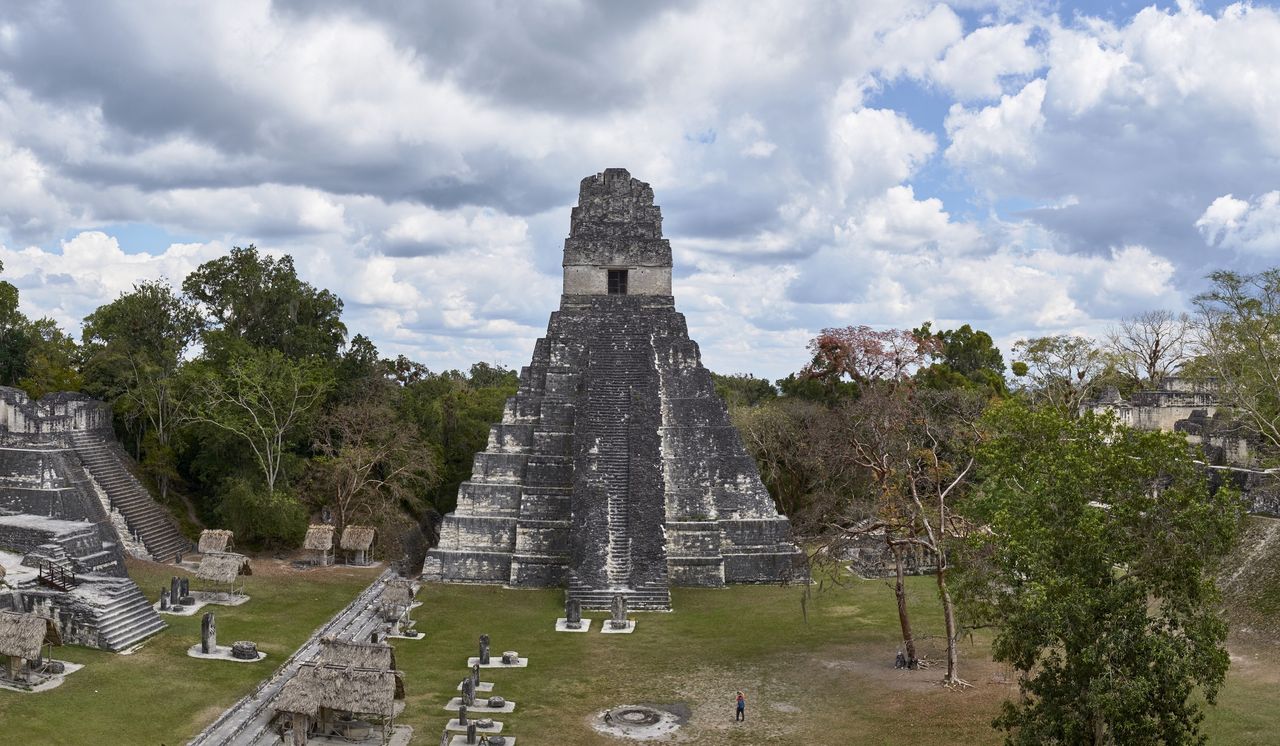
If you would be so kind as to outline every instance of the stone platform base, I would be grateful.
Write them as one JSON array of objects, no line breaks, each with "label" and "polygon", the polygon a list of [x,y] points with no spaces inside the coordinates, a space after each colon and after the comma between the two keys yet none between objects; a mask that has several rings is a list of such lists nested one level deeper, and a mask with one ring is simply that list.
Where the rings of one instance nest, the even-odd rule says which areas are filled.
[{"label": "stone platform base", "polygon": [[[468,746],[465,735],[453,735],[449,742],[449,746]],[[509,737],[504,737],[504,742],[503,746],[515,746],[516,738],[507,736]]]},{"label": "stone platform base", "polygon": [[[479,664],[481,669],[492,668],[524,668],[528,666],[528,659],[522,656],[518,663],[512,664],[503,663],[500,656],[492,656],[489,664]],[[478,657],[471,657],[467,659],[466,667],[469,669],[480,662]]]},{"label": "stone platform base", "polygon": [[152,604],[153,609],[162,614],[177,616],[193,616],[205,605],[239,606],[249,601],[250,597],[244,594],[235,594],[220,592],[197,591],[190,594],[196,602],[192,605],[185,605],[178,609],[172,608],[161,611],[158,602]]},{"label": "stone platform base", "polygon": [[[476,692],[492,692],[494,687],[494,683],[481,681],[476,688]],[[462,684],[460,683],[456,688],[457,692],[462,690]]]},{"label": "stone platform base", "polygon": [[555,631],[560,632],[587,632],[590,628],[593,620],[585,618],[581,620],[581,624],[577,629],[567,627],[567,618],[559,618],[556,620]]},{"label": "stone platform base", "polygon": [[609,621],[605,620],[602,624],[601,633],[608,634],[629,634],[634,632],[636,627],[636,620],[628,620],[625,628],[615,628],[611,626]]},{"label": "stone platform base", "polygon": [[[506,701],[502,707],[490,707],[483,703],[483,698],[477,698],[475,706],[468,706],[468,714],[478,714],[482,715],[495,714],[506,714],[514,712],[516,704],[512,701]],[[457,713],[459,706],[463,703],[461,697],[454,697],[443,709]]]},{"label": "stone platform base", "polygon": [[268,654],[259,650],[256,659],[245,659],[235,658],[232,654],[232,650],[231,646],[223,646],[219,645],[215,646],[215,652],[209,654],[201,653],[201,644],[196,644],[187,649],[187,655],[194,658],[210,660],[225,660],[240,663],[254,663],[263,660]]},{"label": "stone platform base", "polygon": [[23,693],[38,693],[55,689],[63,684],[66,676],[85,667],[84,665],[68,662],[63,662],[64,670],[63,674],[51,674],[44,680],[30,685],[16,684],[0,678],[0,689]]},{"label": "stone platform base", "polygon": [[[492,726],[485,728],[477,727],[477,733],[490,734],[497,734],[501,732],[503,728],[503,723],[495,720]],[[447,723],[446,730],[456,732],[467,732],[468,726],[461,725],[457,718],[453,718]]]}]

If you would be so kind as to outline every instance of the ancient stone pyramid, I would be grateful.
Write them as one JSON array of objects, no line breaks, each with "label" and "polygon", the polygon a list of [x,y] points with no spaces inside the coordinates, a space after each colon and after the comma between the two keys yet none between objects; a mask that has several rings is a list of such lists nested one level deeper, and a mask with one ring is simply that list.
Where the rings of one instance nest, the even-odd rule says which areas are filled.
[{"label": "ancient stone pyramid", "polygon": [[660,208],[654,205],[652,188],[620,168],[583,179],[564,251],[564,290],[559,311],[552,313],[545,338],[536,342],[531,364],[521,371],[519,392],[507,402],[502,422],[492,426],[487,449],[475,456],[471,481],[461,484],[456,511],[444,517],[439,545],[429,553],[424,569],[425,578],[454,582],[567,587],[585,608],[606,608],[614,593],[626,594],[631,608],[670,608],[669,584],[699,586],[779,581],[794,572],[801,554],[789,540],[789,523],[777,510],[731,422],[671,295],[671,248],[662,236]]}]

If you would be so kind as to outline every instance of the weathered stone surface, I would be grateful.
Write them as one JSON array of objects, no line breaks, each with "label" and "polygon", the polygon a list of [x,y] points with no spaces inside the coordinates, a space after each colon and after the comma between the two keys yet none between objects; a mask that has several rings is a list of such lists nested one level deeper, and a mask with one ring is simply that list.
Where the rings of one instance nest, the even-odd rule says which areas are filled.
[{"label": "weathered stone surface", "polygon": [[[536,342],[530,364],[521,370],[519,392],[507,402],[502,422],[492,426],[487,449],[475,457],[472,479],[460,486],[457,511],[445,517],[438,546],[429,553],[423,575],[444,581],[539,586],[569,585],[569,595],[586,608],[608,608],[613,595],[624,593],[632,609],[669,608],[669,584],[711,586],[743,582],[775,582],[795,573],[800,554],[729,418],[670,293],[671,249],[661,232],[661,214],[650,187],[618,168],[584,179],[564,252],[565,284],[559,311],[552,312],[546,337]],[[627,271],[627,294],[608,294],[608,271]]]},{"label": "weathered stone surface", "polygon": [[235,641],[232,646],[232,657],[243,660],[256,660],[259,654],[255,643],[251,641]]}]

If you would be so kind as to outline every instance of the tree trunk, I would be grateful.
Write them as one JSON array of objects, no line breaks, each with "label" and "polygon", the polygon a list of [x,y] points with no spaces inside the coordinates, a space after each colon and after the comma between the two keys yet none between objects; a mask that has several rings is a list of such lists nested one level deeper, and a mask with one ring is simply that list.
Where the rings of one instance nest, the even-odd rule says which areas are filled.
[{"label": "tree trunk", "polygon": [[891,548],[895,557],[896,577],[895,593],[897,601],[898,614],[902,633],[905,651],[909,669],[917,668],[917,658],[914,640],[908,613],[905,589],[905,572],[901,546],[892,544]]},{"label": "tree trunk", "polygon": [[960,682],[957,674],[958,660],[957,647],[958,643],[953,603],[946,582],[947,569],[943,553],[938,551],[938,567],[936,573],[936,579],[943,605],[947,644],[947,671],[943,681],[947,683]]}]

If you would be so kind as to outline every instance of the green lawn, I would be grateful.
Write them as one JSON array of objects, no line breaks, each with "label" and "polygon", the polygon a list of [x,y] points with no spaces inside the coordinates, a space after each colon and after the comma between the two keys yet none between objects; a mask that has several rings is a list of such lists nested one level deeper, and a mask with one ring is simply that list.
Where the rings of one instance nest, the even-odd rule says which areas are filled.
[{"label": "green lawn", "polygon": [[[805,743],[912,744],[999,743],[988,723],[1000,701],[1016,692],[1005,680],[1009,672],[991,663],[983,636],[963,645],[962,674],[976,686],[960,693],[936,685],[942,671],[894,672],[896,617],[890,588],[882,581],[858,581],[812,594],[805,623],[798,587],[739,587],[723,590],[676,589],[673,614],[636,614],[640,624],[633,635],[569,634],[552,632],[553,620],[561,614],[563,591],[520,591],[489,587],[424,585],[415,615],[427,639],[397,642],[398,665],[405,671],[408,702],[400,721],[415,726],[418,744],[435,744],[448,715],[441,707],[453,696],[481,632],[490,634],[495,653],[514,648],[531,660],[528,669],[486,671],[484,679],[497,682],[496,693],[518,702],[516,713],[501,717],[523,744],[621,744],[590,729],[589,719],[608,706],[637,703],[684,703],[693,713],[682,731],[700,744],[800,744]],[[0,692],[0,718],[7,734],[21,733],[31,743],[179,744],[276,667],[313,630],[371,580],[377,571],[334,570],[254,576],[247,585],[255,599],[238,609],[217,607],[220,641],[253,638],[271,655],[261,667],[193,660],[184,651],[198,639],[199,617],[178,619],[134,656],[118,656],[77,648],[63,648],[60,657],[90,664],[55,691],[34,696]],[[1276,643],[1251,646],[1236,640],[1230,682],[1206,721],[1211,744],[1265,744],[1280,727]],[[927,655],[940,658],[939,621],[931,578],[910,579],[915,623]],[[146,588],[161,588],[169,570],[138,564],[133,571]],[[748,723],[734,724],[731,701],[738,688],[748,693]]]},{"label": "green lawn", "polygon": [[[595,713],[612,706],[636,703],[685,703],[693,712],[684,732],[702,744],[826,743],[897,744],[999,743],[1001,739],[988,725],[1002,699],[1017,694],[1009,671],[990,662],[985,637],[964,644],[961,674],[975,686],[961,693],[936,685],[942,670],[893,671],[897,623],[892,591],[883,581],[855,581],[847,586],[813,593],[804,622],[798,587],[738,587],[722,590],[677,589],[674,594],[674,614],[638,614],[639,626],[634,635],[569,634],[552,632],[552,620],[561,613],[562,592],[428,585],[419,593],[418,617],[429,639],[397,646],[398,665],[406,672],[409,703],[403,720],[418,729],[417,743],[435,744],[447,715],[441,708],[464,673],[480,632],[490,633],[495,651],[515,649],[530,657],[530,668],[488,672],[483,678],[497,682],[496,692],[518,702],[517,712],[503,717],[509,734],[529,738],[529,743],[617,744],[622,742],[594,733],[587,722]],[[1280,698],[1273,664],[1279,656],[1274,642],[1237,661],[1219,703],[1206,720],[1211,744],[1271,744],[1280,725]],[[916,632],[930,658],[941,658],[941,622],[930,577],[910,579]],[[733,723],[731,700],[739,687],[748,693],[749,719],[745,726]]]},{"label": "green lawn", "polygon": [[[379,573],[377,569],[343,569],[245,577],[245,586],[252,599],[241,607],[205,606],[216,615],[220,644],[240,639],[254,640],[269,657],[255,665],[193,659],[186,655],[187,648],[199,641],[201,617],[164,617],[170,626],[146,642],[140,650],[129,656],[70,646],[57,649],[54,657],[87,665],[67,678],[61,687],[45,693],[22,694],[0,689],[0,723],[4,723],[4,743],[57,744],[182,744],[283,662],[312,632],[346,604]],[[157,597],[160,587],[167,587],[174,568],[146,563],[130,563],[130,571],[149,597]]]}]

